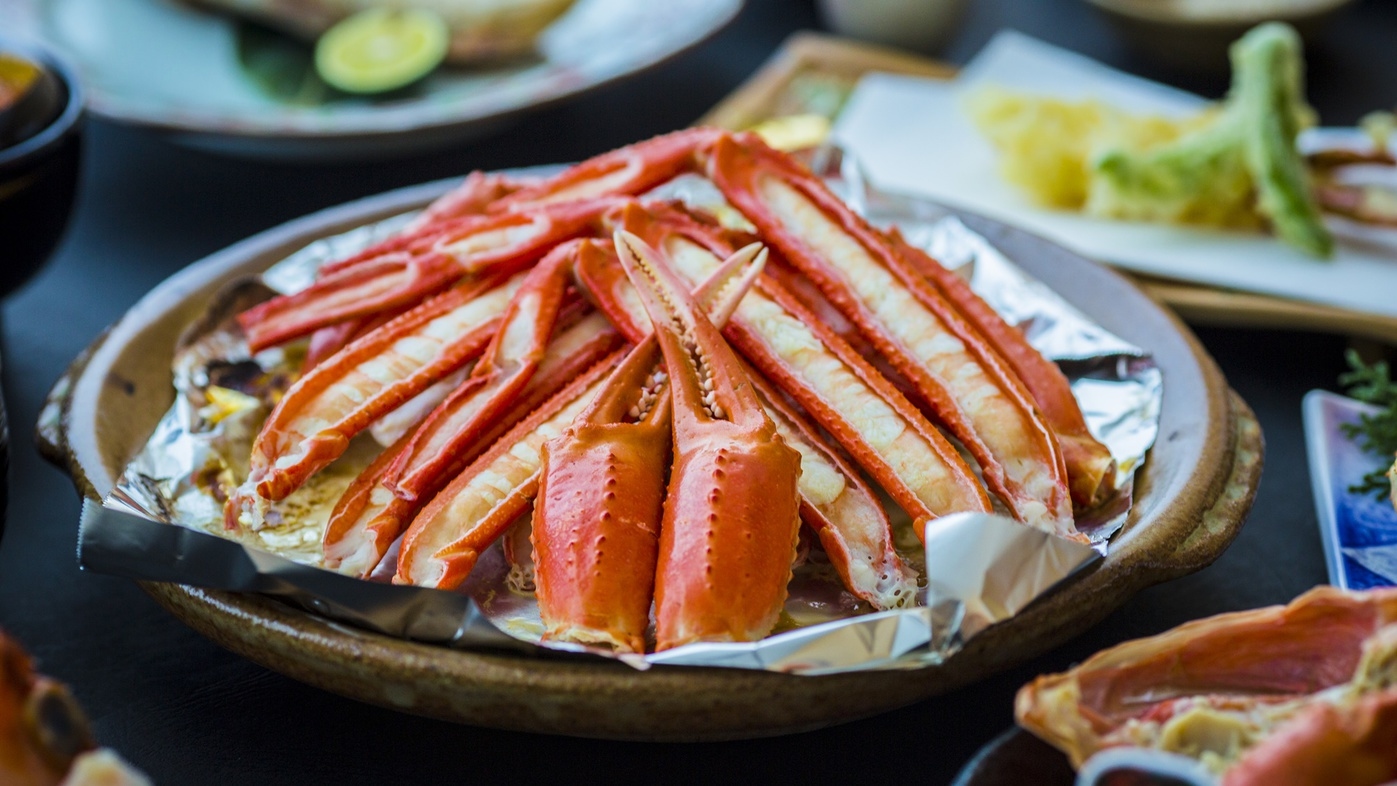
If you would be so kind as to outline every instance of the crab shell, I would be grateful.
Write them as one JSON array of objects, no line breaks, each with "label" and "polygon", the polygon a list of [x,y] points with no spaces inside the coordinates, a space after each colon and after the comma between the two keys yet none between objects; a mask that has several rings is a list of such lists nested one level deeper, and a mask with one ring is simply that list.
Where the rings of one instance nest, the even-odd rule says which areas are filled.
[{"label": "crab shell", "polygon": [[1223,775],[1227,786],[1262,784],[1380,784],[1397,777],[1397,588],[1354,592],[1320,586],[1287,605],[1221,615],[1185,624],[1158,636],[1127,642],[1097,654],[1067,673],[1042,676],[1018,692],[1015,717],[1022,726],[1065,752],[1076,767],[1100,749],[1122,746],[1148,747],[1194,756]]}]

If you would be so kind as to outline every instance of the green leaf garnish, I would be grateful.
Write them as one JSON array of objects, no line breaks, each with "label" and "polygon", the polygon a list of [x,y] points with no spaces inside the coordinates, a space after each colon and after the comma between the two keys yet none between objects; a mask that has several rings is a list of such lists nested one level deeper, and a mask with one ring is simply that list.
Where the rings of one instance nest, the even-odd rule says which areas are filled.
[{"label": "green leaf garnish", "polygon": [[302,41],[255,23],[240,20],[235,23],[235,33],[239,63],[244,71],[263,93],[277,101],[296,106],[319,106],[334,100],[339,94],[316,73],[313,49]]},{"label": "green leaf garnish", "polygon": [[[1352,370],[1339,376],[1339,384],[1347,387],[1348,396],[1379,407],[1383,410],[1375,414],[1361,414],[1358,424],[1341,424],[1341,429],[1345,435],[1356,442],[1365,451],[1384,456],[1393,456],[1397,451],[1397,385],[1392,380],[1388,363],[1380,359],[1370,366],[1365,365],[1354,350],[1349,350],[1344,357]],[[1352,493],[1371,493],[1382,499],[1390,490],[1386,467],[1366,474],[1362,482],[1349,488]]]}]

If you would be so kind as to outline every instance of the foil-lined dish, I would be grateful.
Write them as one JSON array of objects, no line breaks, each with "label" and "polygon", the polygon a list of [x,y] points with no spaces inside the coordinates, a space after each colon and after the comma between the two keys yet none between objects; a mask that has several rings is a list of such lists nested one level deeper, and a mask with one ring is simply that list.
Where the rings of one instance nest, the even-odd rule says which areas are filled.
[{"label": "foil-lined dish", "polygon": [[[923,575],[930,576],[914,607],[875,612],[832,581],[829,568],[811,560],[791,584],[781,631],[755,642],[689,644],[657,653],[621,655],[631,665],[668,664],[718,665],[814,674],[873,668],[907,668],[940,662],[983,628],[1012,615],[1108,548],[1107,541],[1126,519],[1130,503],[1130,479],[1155,436],[1162,396],[1161,374],[1145,351],[1115,337],[1035,281],[965,225],[925,204],[890,198],[864,189],[847,165],[838,183],[847,200],[878,225],[895,224],[907,240],[949,263],[960,262],[977,293],[1005,318],[1021,327],[1034,347],[1063,366],[1093,434],[1108,446],[1118,468],[1117,493],[1074,522],[1083,536],[1078,543],[992,513],[969,513],[935,519],[927,528]],[[84,565],[142,578],[274,594],[326,615],[390,634],[465,647],[532,647],[538,640],[537,605],[510,583],[510,563],[498,549],[482,554],[462,594],[398,586],[337,576],[320,569],[317,547],[332,500],[372,455],[372,446],[349,451],[291,501],[300,508],[271,527],[235,531],[239,541],[230,542],[217,489],[231,486],[210,481],[220,473],[246,473],[245,456],[258,427],[248,400],[283,386],[295,373],[296,349],[250,354],[224,316],[262,295],[244,286],[235,290],[189,334],[173,375],[180,395],[107,500],[107,510],[88,509],[80,549]],[[388,238],[413,218],[398,217],[315,243],[270,269],[262,280],[274,290],[295,291],[309,284],[319,266]],[[701,182],[659,192],[707,206]],[[579,649],[574,645],[543,642],[545,646]]]}]

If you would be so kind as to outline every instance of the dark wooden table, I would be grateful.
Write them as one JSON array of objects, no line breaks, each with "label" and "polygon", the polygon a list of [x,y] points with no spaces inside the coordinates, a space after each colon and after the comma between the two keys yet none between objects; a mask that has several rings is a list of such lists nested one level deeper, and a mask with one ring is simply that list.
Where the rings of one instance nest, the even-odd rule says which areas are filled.
[{"label": "dark wooden table", "polygon": [[[296,166],[231,160],[190,152],[149,133],[93,121],[89,129],[82,194],[71,233],[48,269],[4,303],[4,381],[14,445],[8,525],[0,553],[0,623],[30,646],[45,671],[68,682],[95,720],[96,734],[163,784],[298,784],[384,782],[686,781],[946,782],[976,749],[1011,724],[1012,693],[1032,675],[1065,667],[1099,648],[1204,615],[1285,601],[1326,578],[1304,460],[1299,399],[1310,388],[1331,387],[1342,366],[1343,337],[1203,328],[1198,331],[1234,386],[1258,413],[1268,441],[1267,467],[1249,524],[1220,562],[1191,577],[1141,593],[1096,629],[1015,671],[956,693],[841,727],[776,739],[688,746],[601,742],[510,733],[438,723],[368,706],[311,689],[225,652],[170,618],[129,581],[79,572],[74,561],[78,501],[66,478],[40,460],[31,447],[34,422],[45,393],[72,357],[144,292],[183,266],[240,238],[313,210],[383,190],[472,170],[573,160],[687,124],[737,86],[793,31],[819,27],[809,0],[752,0],[743,15],[716,39],[651,73],[529,117],[486,140],[453,152],[372,165]],[[1397,106],[1397,1],[1363,0],[1346,11],[1309,53],[1311,99],[1328,123],[1350,123],[1370,108]],[[978,0],[945,57],[962,64],[1000,27],[1010,26],[1140,73],[1213,96],[1225,90],[1225,80],[1163,72],[1133,57],[1081,0]]]}]

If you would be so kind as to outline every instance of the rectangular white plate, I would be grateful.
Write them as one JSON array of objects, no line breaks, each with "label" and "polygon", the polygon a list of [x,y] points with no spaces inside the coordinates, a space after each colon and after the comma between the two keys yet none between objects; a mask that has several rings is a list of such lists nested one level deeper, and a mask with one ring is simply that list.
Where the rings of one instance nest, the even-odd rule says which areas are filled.
[{"label": "rectangular white plate", "polygon": [[1010,31],[998,35],[954,82],[873,73],[862,79],[838,120],[834,136],[858,157],[870,180],[880,188],[922,196],[1027,228],[1096,259],[1148,274],[1326,304],[1379,314],[1397,315],[1397,249],[1381,240],[1397,234],[1389,231],[1380,237],[1346,230],[1333,260],[1316,260],[1260,232],[1227,231],[1103,219],[1038,207],[999,175],[995,151],[968,117],[961,103],[965,91],[990,83],[1021,91],[1076,100],[1091,98],[1134,112],[1178,116],[1195,112],[1205,104],[1199,97],[1110,69],[1089,59]]}]

